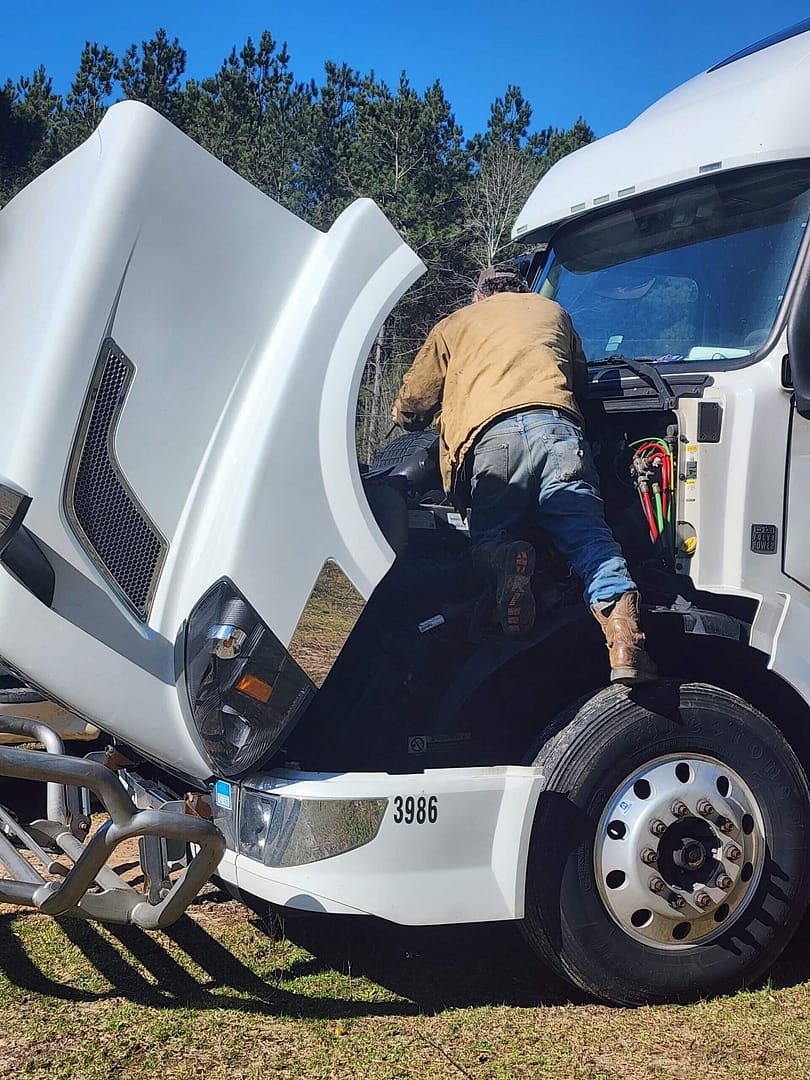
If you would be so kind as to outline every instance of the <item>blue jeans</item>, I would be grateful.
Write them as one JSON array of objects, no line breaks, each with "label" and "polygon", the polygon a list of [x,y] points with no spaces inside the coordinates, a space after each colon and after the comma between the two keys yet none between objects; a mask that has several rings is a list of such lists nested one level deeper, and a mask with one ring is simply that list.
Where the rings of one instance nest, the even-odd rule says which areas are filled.
[{"label": "blue jeans", "polygon": [[585,602],[590,606],[603,606],[636,589],[621,551],[606,522],[590,447],[579,425],[557,409],[539,408],[508,416],[488,428],[475,444],[471,486],[470,536],[474,548],[485,542],[525,537],[525,523],[533,518],[583,581]]}]

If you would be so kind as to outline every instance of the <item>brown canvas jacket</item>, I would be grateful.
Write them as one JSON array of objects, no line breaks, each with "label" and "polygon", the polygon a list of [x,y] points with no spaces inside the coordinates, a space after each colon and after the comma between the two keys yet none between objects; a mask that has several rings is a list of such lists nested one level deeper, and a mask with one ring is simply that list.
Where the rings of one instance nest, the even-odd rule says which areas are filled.
[{"label": "brown canvas jacket", "polygon": [[442,320],[433,328],[405,376],[398,397],[405,421],[435,418],[440,434],[440,462],[445,489],[450,492],[464,458],[482,429],[500,416],[534,406],[556,407],[582,421],[574,390],[583,390],[586,379],[586,364],[579,338],[566,311],[555,302],[533,293],[505,292],[464,307]]}]

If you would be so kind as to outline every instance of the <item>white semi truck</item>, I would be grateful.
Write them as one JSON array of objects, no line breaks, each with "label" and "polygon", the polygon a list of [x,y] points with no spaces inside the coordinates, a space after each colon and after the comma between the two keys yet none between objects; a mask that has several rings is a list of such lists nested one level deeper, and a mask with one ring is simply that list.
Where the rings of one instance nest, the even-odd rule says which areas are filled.
[{"label": "white semi truck", "polygon": [[[34,182],[0,212],[0,351],[4,412],[0,433],[0,659],[21,680],[106,732],[116,749],[91,761],[17,748],[0,748],[0,774],[50,781],[47,819],[22,824],[2,810],[0,901],[157,927],[176,916],[210,871],[243,897],[311,912],[365,913],[412,925],[520,919],[529,945],[571,982],[613,1003],[683,1000],[740,985],[762,975],[791,938],[810,896],[810,545],[810,115],[810,21],[719,64],[662,99],[626,128],[565,158],[544,177],[519,217],[514,236],[529,243],[532,286],[570,310],[589,359],[588,426],[609,518],[642,589],[648,643],[663,677],[645,687],[608,686],[607,656],[575,583],[540,538],[535,591],[541,615],[531,636],[515,641],[481,628],[464,520],[436,489],[435,438],[427,433],[392,442],[364,474],[355,460],[354,419],[361,369],[377,326],[424,268],[372,203],[359,200],[323,235],[282,210],[141,104],[117,104],[88,142]],[[102,864],[120,839],[142,834],[148,895],[133,892]],[[114,820],[89,840],[85,786],[97,792]],[[48,741],[34,721],[0,718],[0,730]],[[188,845],[194,857],[179,879],[169,870]],[[53,876],[63,855],[76,866]]]}]

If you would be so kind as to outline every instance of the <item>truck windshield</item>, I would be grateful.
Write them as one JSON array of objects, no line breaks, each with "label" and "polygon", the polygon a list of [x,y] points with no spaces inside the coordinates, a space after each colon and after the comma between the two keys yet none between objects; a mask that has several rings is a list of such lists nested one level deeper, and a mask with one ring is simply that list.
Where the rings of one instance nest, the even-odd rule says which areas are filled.
[{"label": "truck windshield", "polygon": [[571,315],[589,362],[623,357],[668,362],[737,360],[754,352],[765,341],[773,325],[806,228],[810,206],[810,161],[753,167],[726,174],[718,174],[626,202],[595,217],[570,223],[556,237],[537,291],[559,302]]}]

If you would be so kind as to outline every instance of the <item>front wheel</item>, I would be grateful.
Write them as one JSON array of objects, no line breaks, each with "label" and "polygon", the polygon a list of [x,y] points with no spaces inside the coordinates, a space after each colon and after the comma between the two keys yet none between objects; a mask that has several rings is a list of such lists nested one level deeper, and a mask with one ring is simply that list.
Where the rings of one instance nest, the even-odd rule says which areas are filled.
[{"label": "front wheel", "polygon": [[538,804],[530,848],[523,929],[532,946],[558,972],[596,997],[619,1004],[688,1000],[748,984],[768,969],[792,936],[810,895],[807,844],[810,834],[810,791],[802,768],[784,738],[766,718],[740,698],[712,686],[664,681],[643,687],[611,686],[583,704],[542,748],[535,762],[543,771],[546,783]]}]

